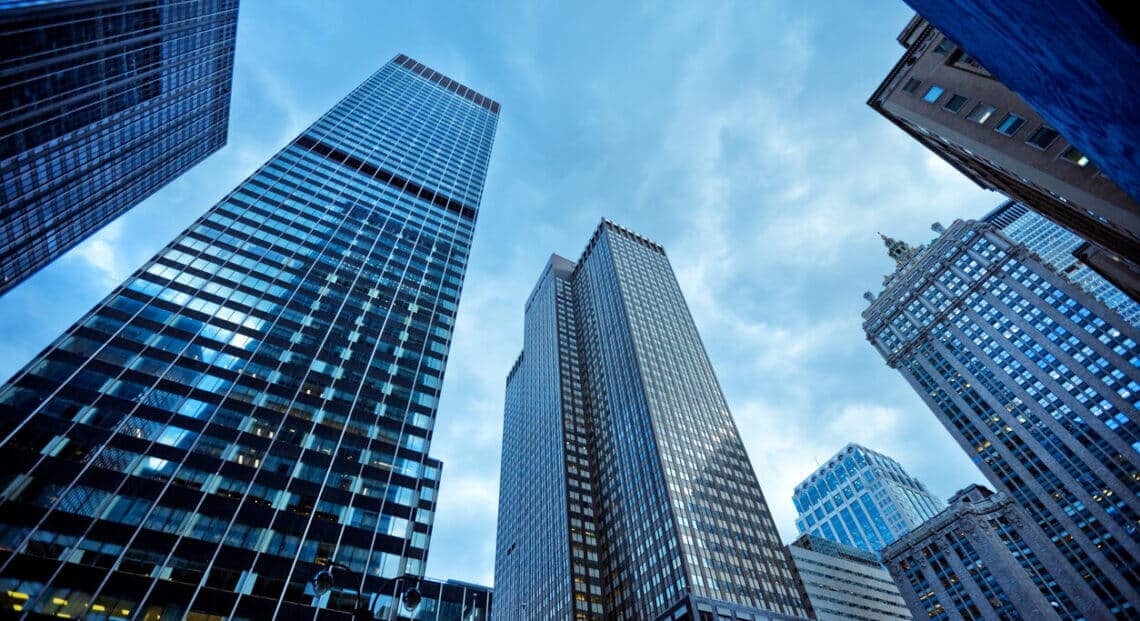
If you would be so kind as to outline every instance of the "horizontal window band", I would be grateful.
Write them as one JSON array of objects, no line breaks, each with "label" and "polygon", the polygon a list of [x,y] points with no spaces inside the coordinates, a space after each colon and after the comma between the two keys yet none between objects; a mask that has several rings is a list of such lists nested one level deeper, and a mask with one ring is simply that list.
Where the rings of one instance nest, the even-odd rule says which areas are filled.
[{"label": "horizontal window band", "polygon": [[413,181],[405,178],[313,138],[306,134],[303,134],[294,141],[295,146],[303,148],[359,172],[420,198],[425,199],[442,208],[468,219],[474,220],[476,210],[458,201],[453,200],[446,196],[424,187]]}]

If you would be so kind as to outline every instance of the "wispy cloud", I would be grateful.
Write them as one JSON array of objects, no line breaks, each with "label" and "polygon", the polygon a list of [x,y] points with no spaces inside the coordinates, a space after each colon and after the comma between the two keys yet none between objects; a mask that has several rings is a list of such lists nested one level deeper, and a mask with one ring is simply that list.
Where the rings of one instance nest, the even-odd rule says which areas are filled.
[{"label": "wispy cloud", "polygon": [[[978,215],[997,202],[866,108],[863,101],[901,52],[893,38],[910,15],[903,3],[726,2],[689,4],[445,4],[439,6],[297,2],[245,3],[241,15],[229,146],[98,235],[62,263],[0,300],[3,357],[13,372],[197,215],[396,52],[406,52],[504,103],[431,448],[446,463],[428,568],[431,575],[490,582],[492,570],[504,376],[521,347],[523,303],[551,251],[576,259],[600,217],[608,216],[665,244],[784,539],[794,537],[791,487],[847,441],[859,441],[892,455],[943,496],[979,475],[909,387],[869,348],[860,329],[861,291],[875,288],[890,266],[875,231],[922,242],[931,221]],[[59,290],[85,291],[62,301]]]},{"label": "wispy cloud", "polygon": [[124,269],[120,246],[124,227],[122,220],[116,220],[76,247],[73,252],[66,256],[65,261],[83,263],[75,268],[89,270],[108,288],[113,287],[123,280],[129,272]]}]

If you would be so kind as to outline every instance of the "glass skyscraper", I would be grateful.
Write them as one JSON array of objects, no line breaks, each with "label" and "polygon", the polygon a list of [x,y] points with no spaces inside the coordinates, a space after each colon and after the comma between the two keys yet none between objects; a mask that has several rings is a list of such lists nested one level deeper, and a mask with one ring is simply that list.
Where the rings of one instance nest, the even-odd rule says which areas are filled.
[{"label": "glass skyscraper", "polygon": [[785,619],[806,616],[793,570],[663,247],[610,221],[602,221],[577,264],[554,255],[526,303],[524,348],[507,379],[500,486],[494,613],[495,619]]},{"label": "glass skyscraper", "polygon": [[1040,256],[1042,261],[1115,311],[1134,326],[1140,326],[1140,304],[1079,259],[1074,253],[1085,244],[1085,240],[1074,233],[1014,201],[1007,201],[985,216],[982,221],[992,223],[1014,242],[1024,244],[1032,252]]},{"label": "glass skyscraper", "polygon": [[0,295],[226,144],[238,6],[237,0],[61,0],[46,2],[0,2],[0,134]]},{"label": "glass skyscraper", "polygon": [[957,221],[927,247],[898,250],[898,269],[887,280],[887,287],[863,314],[868,337],[890,366],[900,371],[998,491],[1004,492],[1026,511],[1110,611],[1119,618],[1134,618],[1140,605],[1140,497],[1140,425],[1136,422],[1140,401],[1140,336],[1136,328],[988,223]]},{"label": "glass skyscraper", "polygon": [[907,473],[895,459],[850,442],[796,487],[792,498],[798,514],[796,524],[799,531],[876,553],[885,545],[897,539],[940,511],[944,506],[941,500],[929,492],[922,483]]},{"label": "glass skyscraper", "polygon": [[[377,617],[390,618],[394,593],[423,576],[442,463],[428,455],[439,393],[500,105],[401,54],[378,70],[131,276],[12,379],[0,392],[0,609],[93,619],[314,619],[314,605],[349,612],[358,594]],[[317,598],[309,579],[330,562],[347,566],[332,590]],[[351,614],[325,610],[320,619],[349,619]]]}]

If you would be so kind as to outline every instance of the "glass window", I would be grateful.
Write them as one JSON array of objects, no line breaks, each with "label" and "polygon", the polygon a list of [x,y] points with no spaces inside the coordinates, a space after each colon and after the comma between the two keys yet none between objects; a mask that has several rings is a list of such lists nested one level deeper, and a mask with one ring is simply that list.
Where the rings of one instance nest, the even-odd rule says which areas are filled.
[{"label": "glass window", "polygon": [[956,113],[961,111],[968,99],[962,95],[954,94],[947,102],[944,106],[944,109]]},{"label": "glass window", "polygon": [[1078,166],[1083,168],[1090,164],[1090,160],[1077,149],[1072,146],[1070,146],[1060,154],[1061,159],[1065,160]]},{"label": "glass window", "polygon": [[928,103],[935,103],[944,92],[944,88],[936,84],[932,84],[925,93],[922,99]]},{"label": "glass window", "polygon": [[966,118],[979,124],[984,124],[996,111],[996,107],[983,103],[977,103]]},{"label": "glass window", "polygon": [[1009,112],[996,127],[994,130],[1008,136],[1012,136],[1025,124],[1026,120],[1018,115]]},{"label": "glass window", "polygon": [[920,80],[913,78],[909,78],[903,87],[902,91],[909,93],[914,93],[917,89],[922,83]]},{"label": "glass window", "polygon": [[1042,125],[1028,138],[1026,142],[1031,145],[1041,149],[1046,149],[1050,147],[1059,135],[1057,131],[1047,126]]}]

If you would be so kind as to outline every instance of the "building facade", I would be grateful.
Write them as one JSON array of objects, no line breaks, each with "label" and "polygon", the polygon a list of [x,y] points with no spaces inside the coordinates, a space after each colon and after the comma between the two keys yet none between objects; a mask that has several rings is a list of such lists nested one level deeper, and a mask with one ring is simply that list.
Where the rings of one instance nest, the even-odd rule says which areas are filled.
[{"label": "building facade", "polygon": [[[1109,2],[1075,3],[1064,0],[1040,0],[1034,3],[1035,11],[1023,11],[1011,3],[996,3],[985,0],[906,0],[911,7],[979,59],[995,76],[1037,110],[1068,139],[1104,168],[1107,174],[1136,200],[1140,200],[1140,155],[1132,145],[1140,144],[1140,108],[1129,103],[1140,98],[1140,86],[1135,77],[1140,74],[1140,39],[1129,5]],[[1080,48],[1080,62],[1072,62],[1067,50]]]},{"label": "building facade", "polygon": [[1120,618],[1134,617],[1140,601],[1136,586],[1140,581],[1140,535],[1136,527],[1140,514],[1140,429],[1135,416],[1140,403],[1140,337],[1134,327],[988,223],[956,221],[924,249],[893,242],[892,254],[899,256],[895,272],[886,279],[886,289],[863,313],[866,336],[891,367],[899,370],[995,488],[1020,505],[1110,612]]},{"label": "building facade", "polygon": [[[1096,163],[1084,154],[1019,96],[993,77],[977,60],[917,15],[897,38],[907,50],[868,101],[870,106],[985,189],[997,190],[1067,228],[1130,267],[1115,274],[1105,274],[1123,290],[1134,290],[1140,282],[1140,204],[1100,171]],[[1052,90],[1075,91],[1082,89],[1050,85]]]},{"label": "building facade", "polygon": [[938,512],[944,506],[940,499],[930,493],[921,482],[908,474],[894,459],[851,442],[833,456],[795,488],[792,499],[798,514],[796,525],[800,532],[874,553]]},{"label": "building facade", "polygon": [[237,0],[68,0],[60,2],[20,3],[0,10],[0,93],[0,295],[41,268],[226,144],[238,5]]},{"label": "building facade", "polygon": [[794,573],[663,247],[610,221],[602,221],[577,264],[554,255],[526,304],[524,348],[507,379],[495,575],[495,619],[786,619],[807,614],[795,587]]},{"label": "building facade", "polygon": [[1121,290],[1082,260],[1081,253],[1089,245],[1082,238],[1022,205],[1013,201],[1007,201],[981,219],[985,222],[992,223],[1014,242],[1023,244],[1056,272],[1060,273],[1134,326],[1140,326],[1140,303]]},{"label": "building facade", "polygon": [[[0,608],[32,615],[97,618],[314,619],[322,606],[321,619],[349,618],[359,594],[374,613],[390,609],[395,593],[423,577],[442,463],[428,455],[438,398],[499,109],[498,104],[401,54],[379,69],[130,277],[0,389]],[[329,563],[343,564],[354,576],[318,598],[309,580]]]},{"label": "building facade", "polygon": [[952,496],[948,507],[932,519],[883,550],[883,559],[916,619],[985,619],[994,621],[1019,618],[1040,620],[1109,618],[1108,612],[1051,543],[1011,499],[981,486],[973,485]]},{"label": "building facade", "polygon": [[803,596],[810,604],[816,620],[823,621],[880,621],[891,619],[910,621],[914,619],[887,569],[880,562],[877,554],[804,533],[786,548],[793,560],[803,588]]},{"label": "building facade", "polygon": [[383,609],[375,610],[375,618],[382,620],[393,618],[393,608],[403,616],[396,618],[410,618],[416,621],[488,621],[491,615],[493,595],[491,588],[454,580],[439,581],[427,579],[419,582],[417,590],[422,599],[419,605],[412,610],[401,604],[399,609],[394,604],[387,610]]}]

